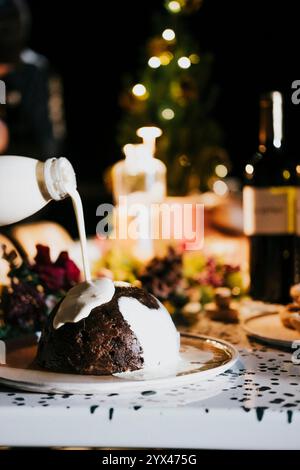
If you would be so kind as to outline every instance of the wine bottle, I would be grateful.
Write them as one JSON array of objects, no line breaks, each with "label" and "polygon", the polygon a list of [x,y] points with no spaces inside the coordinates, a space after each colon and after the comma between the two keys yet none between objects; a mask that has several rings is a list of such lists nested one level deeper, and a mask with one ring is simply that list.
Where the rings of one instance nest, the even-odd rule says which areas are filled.
[{"label": "wine bottle", "polygon": [[250,162],[245,165],[245,185],[243,191],[244,217],[244,231],[249,239],[250,294],[253,298],[276,303],[285,303],[289,301],[289,289],[299,278],[299,268],[296,231],[297,181],[296,165],[291,162],[287,143],[283,137],[283,101],[281,92],[275,91],[261,96],[260,105],[259,143],[258,151]]}]

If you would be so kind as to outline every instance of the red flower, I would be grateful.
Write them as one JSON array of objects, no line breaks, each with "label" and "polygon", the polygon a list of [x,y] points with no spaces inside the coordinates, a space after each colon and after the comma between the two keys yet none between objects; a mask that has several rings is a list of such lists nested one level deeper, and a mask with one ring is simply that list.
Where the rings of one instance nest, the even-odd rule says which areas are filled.
[{"label": "red flower", "polygon": [[42,244],[38,244],[36,245],[37,253],[34,259],[37,266],[38,265],[50,265],[52,264],[50,256],[50,250],[48,246],[40,245]]},{"label": "red flower", "polygon": [[67,252],[62,252],[54,264],[50,258],[50,248],[42,245],[37,245],[37,254],[35,258],[35,263],[32,268],[38,274],[42,284],[48,290],[55,290],[53,291],[62,290],[68,290],[80,280],[80,270],[76,265],[69,257]]},{"label": "red flower", "polygon": [[63,268],[65,273],[65,281],[71,285],[72,285],[79,282],[80,280],[80,271],[76,264],[70,259],[68,254],[66,251],[62,251],[64,252],[61,252],[55,263],[55,266]]},{"label": "red flower", "polygon": [[49,266],[45,265],[34,266],[35,270],[39,276],[40,279],[43,286],[49,290],[57,290],[64,289],[64,270],[50,265]]}]

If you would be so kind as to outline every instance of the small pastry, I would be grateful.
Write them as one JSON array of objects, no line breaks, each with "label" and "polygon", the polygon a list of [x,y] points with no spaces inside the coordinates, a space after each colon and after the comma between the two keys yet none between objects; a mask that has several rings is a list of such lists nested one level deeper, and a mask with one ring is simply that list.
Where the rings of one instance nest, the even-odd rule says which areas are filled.
[{"label": "small pastry", "polygon": [[236,302],[232,301],[231,296],[231,290],[228,288],[222,287],[224,288],[217,288],[215,291],[215,302],[210,303],[205,306],[205,310],[210,319],[217,321],[229,322],[233,323],[238,322],[238,306]]},{"label": "small pastry", "polygon": [[300,312],[296,313],[291,314],[290,323],[294,329],[300,332]]},{"label": "small pastry", "polygon": [[219,308],[220,309],[227,309],[230,307],[230,303],[232,299],[231,292],[232,291],[228,288],[224,287],[220,287],[215,290],[215,300],[216,304]]},{"label": "small pastry", "polygon": [[294,303],[299,304],[300,304],[300,284],[294,284],[290,289],[290,295]]},{"label": "small pastry", "polygon": [[300,332],[300,305],[296,303],[291,303],[281,309],[279,313],[280,317],[281,320],[284,326],[291,329],[295,329]]},{"label": "small pastry", "polygon": [[290,289],[290,295],[293,301],[293,302],[283,307],[279,312],[280,318],[284,326],[288,328],[296,330],[300,332],[300,283],[293,285]]},{"label": "small pastry", "polygon": [[189,302],[182,307],[182,312],[189,325],[193,325],[197,320],[199,318],[198,315],[201,311],[202,307],[200,303],[201,302]]}]

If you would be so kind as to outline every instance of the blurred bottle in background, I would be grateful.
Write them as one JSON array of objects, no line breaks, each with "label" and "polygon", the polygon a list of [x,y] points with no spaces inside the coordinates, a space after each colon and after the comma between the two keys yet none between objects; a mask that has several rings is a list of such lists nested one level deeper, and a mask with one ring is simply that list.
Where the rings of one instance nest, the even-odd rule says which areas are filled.
[{"label": "blurred bottle in background", "polygon": [[287,303],[290,297],[289,292],[290,288],[294,283],[299,282],[299,238],[297,234],[297,200],[299,200],[299,179],[300,169],[291,137],[291,123],[287,121],[288,99],[284,100],[282,94],[278,90],[262,95],[260,101],[260,112],[259,143],[258,150],[251,161],[246,164],[245,169],[246,182],[243,190],[244,208],[244,229],[249,238],[250,252],[250,292],[253,298],[276,303]]}]

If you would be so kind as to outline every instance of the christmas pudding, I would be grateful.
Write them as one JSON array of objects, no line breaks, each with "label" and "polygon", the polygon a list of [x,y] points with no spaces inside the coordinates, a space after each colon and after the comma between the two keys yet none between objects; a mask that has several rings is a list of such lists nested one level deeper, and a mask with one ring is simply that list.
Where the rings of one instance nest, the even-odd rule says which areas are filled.
[{"label": "christmas pudding", "polygon": [[56,306],[50,316],[40,339],[37,356],[37,364],[41,367],[55,372],[85,374],[104,375],[155,367],[172,365],[179,360],[179,335],[167,310],[155,297],[139,288],[127,283],[115,283],[109,279],[104,278],[91,282],[81,283],[72,288],[60,304]]}]

